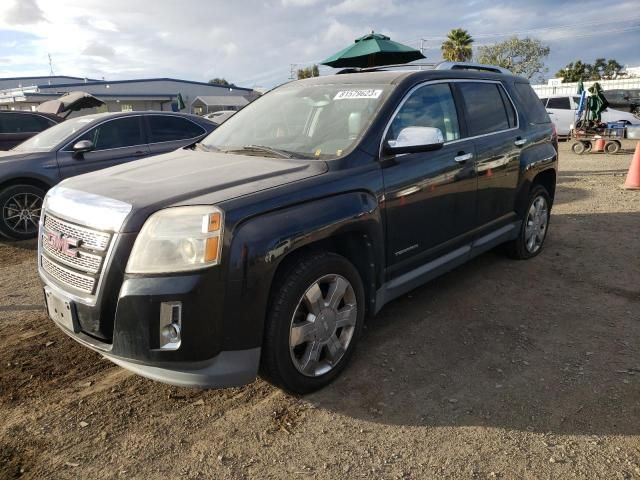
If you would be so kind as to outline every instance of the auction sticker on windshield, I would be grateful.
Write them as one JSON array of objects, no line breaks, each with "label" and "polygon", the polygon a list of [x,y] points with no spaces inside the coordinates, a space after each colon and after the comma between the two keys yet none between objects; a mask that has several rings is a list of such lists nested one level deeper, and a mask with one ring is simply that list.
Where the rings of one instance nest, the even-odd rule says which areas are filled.
[{"label": "auction sticker on windshield", "polygon": [[381,89],[359,89],[357,90],[345,90],[337,92],[333,100],[352,99],[377,99],[381,95],[382,91]]}]

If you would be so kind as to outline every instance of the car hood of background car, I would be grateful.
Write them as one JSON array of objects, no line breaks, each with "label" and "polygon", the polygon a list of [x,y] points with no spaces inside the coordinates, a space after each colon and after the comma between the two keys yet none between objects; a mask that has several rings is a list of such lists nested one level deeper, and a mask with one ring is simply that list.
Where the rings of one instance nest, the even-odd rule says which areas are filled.
[{"label": "car hood of background car", "polygon": [[325,161],[287,159],[198,151],[183,149],[149,158],[71,178],[61,184],[64,188],[82,191],[120,201],[132,206],[131,218],[126,222],[125,231],[135,231],[148,215],[159,209],[176,204],[188,204],[190,199],[206,199],[207,204],[215,204],[234,198],[321,174],[328,170]]},{"label": "car hood of background car", "polygon": [[17,161],[34,160],[46,157],[52,154],[49,152],[19,152],[9,150],[11,151],[0,151],[0,165],[8,163]]}]

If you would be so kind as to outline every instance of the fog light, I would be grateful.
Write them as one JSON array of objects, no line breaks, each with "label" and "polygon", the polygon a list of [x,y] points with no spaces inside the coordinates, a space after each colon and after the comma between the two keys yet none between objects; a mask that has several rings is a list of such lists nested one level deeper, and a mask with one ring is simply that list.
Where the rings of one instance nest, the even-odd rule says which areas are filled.
[{"label": "fog light", "polygon": [[162,302],[160,306],[159,333],[159,346],[160,350],[176,350],[180,348],[181,342],[181,320],[182,306],[181,302]]}]

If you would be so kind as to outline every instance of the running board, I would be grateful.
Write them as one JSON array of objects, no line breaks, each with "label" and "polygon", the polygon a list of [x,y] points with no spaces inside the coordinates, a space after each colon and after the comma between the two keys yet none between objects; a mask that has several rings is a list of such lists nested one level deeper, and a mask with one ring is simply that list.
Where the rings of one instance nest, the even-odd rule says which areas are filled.
[{"label": "running board", "polygon": [[471,242],[429,262],[413,270],[399,276],[383,284],[376,292],[376,298],[375,313],[379,312],[385,304],[403,295],[429,281],[465,263],[469,260],[505,242],[516,238],[521,225],[521,221],[516,221],[491,232]]}]

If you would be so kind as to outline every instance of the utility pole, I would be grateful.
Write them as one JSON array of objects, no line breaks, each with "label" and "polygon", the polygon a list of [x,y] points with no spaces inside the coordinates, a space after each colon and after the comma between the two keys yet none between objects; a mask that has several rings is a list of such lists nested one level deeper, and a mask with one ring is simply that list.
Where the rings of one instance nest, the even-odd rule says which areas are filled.
[{"label": "utility pole", "polygon": [[48,53],[48,55],[50,71],[49,75],[52,76],[54,76],[54,71],[53,67],[52,58],[50,53]]},{"label": "utility pole", "polygon": [[[422,38],[420,40],[420,51],[424,56],[425,45],[426,39]],[[420,66],[419,69],[422,70],[422,66]],[[425,57],[426,59],[426,56]]]}]

